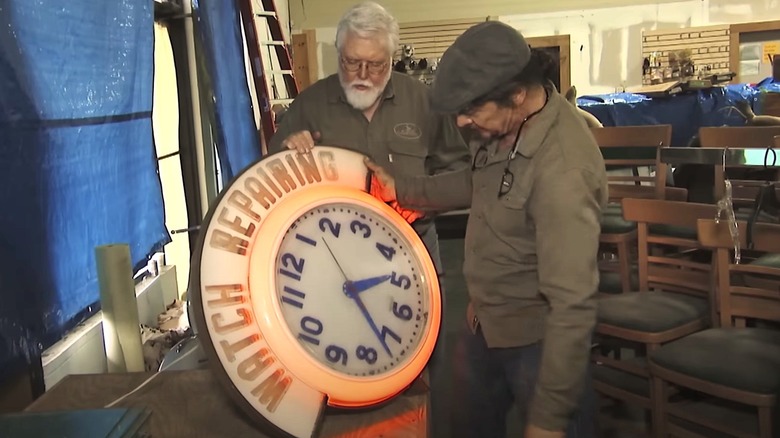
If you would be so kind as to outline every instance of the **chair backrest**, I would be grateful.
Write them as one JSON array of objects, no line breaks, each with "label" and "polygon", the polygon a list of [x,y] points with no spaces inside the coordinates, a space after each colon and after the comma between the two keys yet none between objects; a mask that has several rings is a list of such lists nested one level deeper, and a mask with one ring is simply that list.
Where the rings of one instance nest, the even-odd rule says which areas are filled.
[{"label": "chair backrest", "polygon": [[[625,198],[657,199],[657,191],[655,186],[641,185],[615,184],[609,184],[609,200],[616,201]],[[663,199],[674,201],[686,201],[688,198],[688,189],[680,187],[665,187]]]},{"label": "chair backrest", "polygon": [[[660,162],[660,148],[669,146],[671,141],[672,125],[648,125],[646,126],[627,126],[591,128],[593,134],[601,151],[608,170],[619,168],[631,169],[634,173],[629,176],[608,175],[608,180],[610,184],[610,196],[611,200],[622,199],[622,194],[629,193],[631,197],[647,197],[650,192],[653,198],[663,199],[666,193],[665,188],[668,170],[668,166]],[[655,172],[655,176],[639,176],[638,168],[651,167]],[[627,189],[621,186],[614,190],[612,186],[633,184],[637,189]],[[643,184],[652,188],[641,188]]]},{"label": "chair backrest", "polygon": [[622,200],[624,219],[637,223],[639,285],[641,290],[658,289],[712,298],[711,264],[707,261],[697,261],[687,256],[683,253],[703,248],[696,237],[697,220],[714,218],[717,213],[716,205],[653,199],[626,198]]},{"label": "chair backrest", "polygon": [[[744,326],[746,318],[780,322],[780,268],[759,264],[745,263],[737,264],[733,262],[732,251],[734,247],[734,242],[729,231],[729,224],[725,221],[717,223],[712,219],[703,219],[698,221],[698,234],[701,245],[714,249],[717,277],[718,310],[720,314],[720,323],[721,327]],[[756,223],[753,229],[754,251],[770,254],[780,254],[780,224]],[[739,221],[737,225],[739,232],[740,243],[744,248],[747,222]]]},{"label": "chair backrest", "polygon": [[[780,126],[726,126],[722,127],[699,127],[699,136],[701,147],[706,148],[755,148],[764,151],[769,147],[775,146],[776,136],[780,136]],[[732,195],[736,206],[750,206],[754,200],[763,181],[741,180],[732,180]],[[713,193],[716,199],[722,199],[724,192],[724,181],[725,177],[722,166],[714,166],[715,181]]]},{"label": "chair backrest", "polygon": [[699,127],[699,138],[701,147],[724,148],[766,148],[773,145],[775,136],[780,136],[780,126],[723,126],[719,127]]}]

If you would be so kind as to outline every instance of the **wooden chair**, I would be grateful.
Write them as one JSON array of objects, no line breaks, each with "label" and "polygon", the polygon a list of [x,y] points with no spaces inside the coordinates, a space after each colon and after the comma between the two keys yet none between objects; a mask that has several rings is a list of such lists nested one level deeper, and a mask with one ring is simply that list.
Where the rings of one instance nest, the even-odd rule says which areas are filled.
[{"label": "wooden chair", "polygon": [[[612,282],[603,281],[600,290],[606,292],[626,292],[632,289],[632,259],[631,254],[636,241],[636,224],[623,220],[620,204],[622,198],[649,198],[664,199],[666,192],[667,166],[660,162],[660,148],[669,146],[671,139],[672,125],[653,125],[651,126],[631,126],[590,128],[601,150],[608,172],[610,198],[611,203],[604,212],[602,222],[601,244],[614,249],[617,260],[616,269],[608,264],[601,265],[605,271],[617,270],[619,280],[619,289],[611,285]],[[647,167],[655,169],[654,176],[641,176],[639,170]],[[631,176],[609,174],[616,169],[631,169]]]},{"label": "wooden chair", "polygon": [[[756,320],[780,322],[780,268],[745,264],[732,264],[733,242],[726,222],[717,223],[710,219],[698,220],[698,234],[701,245],[714,249],[716,265],[717,290],[720,327],[701,331],[667,344],[650,353],[649,364],[653,385],[656,437],[693,437],[700,438],[718,436],[717,432],[736,437],[770,438],[780,436],[778,420],[778,397],[780,393],[780,331],[777,327],[756,327]],[[780,225],[757,223],[754,230],[756,238],[755,249],[769,253],[780,253]],[[764,281],[758,285],[745,282],[748,277],[758,277]],[[753,407],[752,415],[746,415],[743,407]],[[669,397],[671,388],[678,389],[677,396]],[[740,230],[744,230],[746,222],[738,222]],[[740,233],[743,246],[745,238],[744,233]]]},{"label": "wooden chair", "polygon": [[[744,126],[732,127],[700,127],[699,132],[700,143],[702,148],[754,148],[765,150],[769,147],[776,145],[775,138],[780,135],[780,126]],[[756,180],[740,178],[731,179],[735,207],[740,207],[752,204],[758,191],[758,187],[764,183],[765,178]],[[713,190],[714,200],[722,199],[724,192],[724,173],[723,166],[714,166],[714,186]],[[774,172],[773,179],[777,179],[778,172]]]},{"label": "wooden chair", "polygon": [[[600,297],[596,333],[596,340],[600,347],[593,352],[595,389],[603,395],[636,405],[652,412],[654,402],[645,359],[647,352],[658,348],[663,344],[703,329],[709,326],[712,316],[710,305],[712,291],[710,263],[695,262],[677,252],[673,255],[653,255],[651,248],[660,245],[670,245],[676,248],[699,248],[698,240],[651,232],[655,225],[694,228],[698,218],[715,218],[717,208],[713,205],[651,199],[624,198],[622,202],[624,218],[637,224],[638,251],[639,291]],[[634,357],[622,358],[620,352],[611,357],[606,355],[604,346],[621,345],[627,345],[638,353]]]}]

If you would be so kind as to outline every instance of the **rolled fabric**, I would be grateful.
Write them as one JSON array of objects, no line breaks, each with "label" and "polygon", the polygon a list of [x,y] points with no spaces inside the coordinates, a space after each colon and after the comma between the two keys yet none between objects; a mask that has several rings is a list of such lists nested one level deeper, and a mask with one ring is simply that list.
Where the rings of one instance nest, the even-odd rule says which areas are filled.
[{"label": "rolled fabric", "polygon": [[125,244],[110,244],[96,247],[95,251],[103,320],[102,328],[107,361],[108,372],[112,373],[133,372],[143,372],[145,368],[142,346],[138,309],[133,278],[129,246]]}]

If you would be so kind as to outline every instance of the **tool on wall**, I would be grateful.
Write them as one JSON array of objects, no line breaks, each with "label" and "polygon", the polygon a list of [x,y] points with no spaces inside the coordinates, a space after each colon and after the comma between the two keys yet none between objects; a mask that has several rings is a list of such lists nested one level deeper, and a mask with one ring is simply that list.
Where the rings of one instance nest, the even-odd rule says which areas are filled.
[{"label": "tool on wall", "polygon": [[275,107],[289,104],[298,94],[298,85],[295,79],[289,50],[279,18],[274,0],[237,0],[240,10],[248,54],[259,107],[263,143],[268,144],[276,129],[274,110]]}]

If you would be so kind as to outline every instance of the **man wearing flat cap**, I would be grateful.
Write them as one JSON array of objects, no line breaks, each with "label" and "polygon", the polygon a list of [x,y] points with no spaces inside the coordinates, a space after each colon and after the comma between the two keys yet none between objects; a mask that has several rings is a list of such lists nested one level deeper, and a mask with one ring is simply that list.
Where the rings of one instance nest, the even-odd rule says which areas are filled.
[{"label": "man wearing flat cap", "polygon": [[396,200],[406,208],[437,211],[471,207],[465,239],[464,273],[470,297],[469,311],[455,352],[453,432],[462,437],[504,438],[506,415],[514,402],[526,426],[525,437],[594,437],[595,398],[590,386],[589,359],[592,333],[596,323],[597,257],[601,213],[608,196],[605,164],[595,141],[578,111],[561,96],[549,79],[557,65],[545,52],[531,49],[518,31],[500,22],[490,21],[468,28],[444,54],[432,87],[432,109],[457,116],[458,127],[473,131],[470,147],[473,161],[470,168],[430,177],[392,177],[374,162],[367,162],[375,174],[377,196],[386,201]]}]

